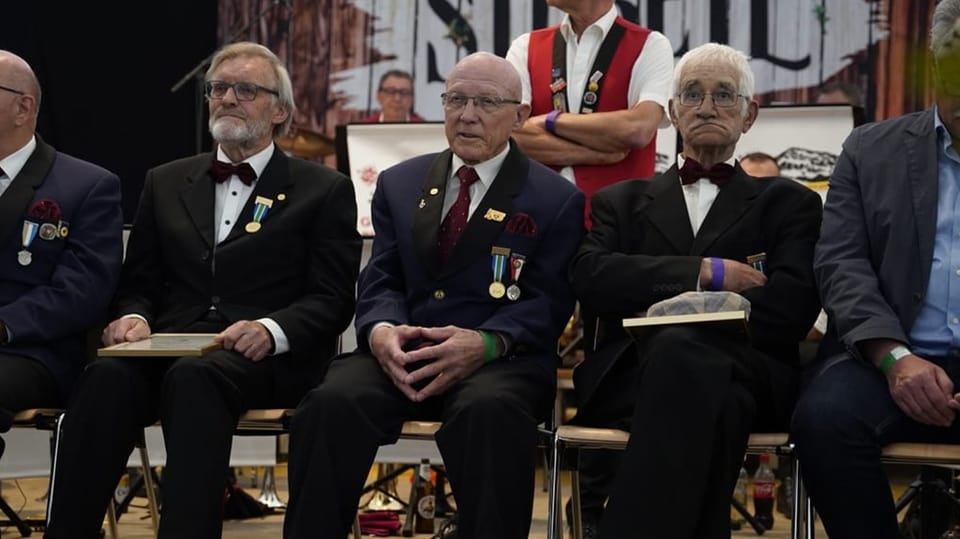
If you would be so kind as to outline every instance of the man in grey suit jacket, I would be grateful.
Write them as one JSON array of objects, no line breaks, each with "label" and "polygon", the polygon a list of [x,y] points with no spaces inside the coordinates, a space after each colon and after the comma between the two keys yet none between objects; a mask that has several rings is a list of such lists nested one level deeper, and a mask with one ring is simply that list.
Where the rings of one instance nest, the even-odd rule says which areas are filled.
[{"label": "man in grey suit jacket", "polygon": [[46,536],[50,538],[97,538],[103,517],[129,453],[144,427],[161,419],[167,455],[159,536],[164,538],[219,537],[222,529],[223,496],[233,434],[240,414],[250,408],[292,407],[320,380],[325,361],[336,353],[336,342],[352,316],[361,244],[356,228],[355,196],[349,178],[318,164],[286,156],[272,141],[286,131],[294,112],[292,85],[285,67],[271,51],[259,44],[243,42],[227,45],[214,56],[205,79],[215,151],[163,164],[149,171],[129,242],[114,308],[114,319],[103,332],[103,344],[138,341],[155,332],[215,333],[222,348],[200,357],[160,358],[103,357],[91,363],[82,375],[64,423]]},{"label": "man in grey suit jacket", "polygon": [[857,128],[848,137],[831,179],[820,240],[816,248],[815,269],[829,323],[815,375],[798,404],[792,426],[804,479],[830,538],[899,538],[891,491],[880,461],[880,448],[894,441],[960,442],[956,418],[960,403],[956,389],[960,380],[960,288],[952,284],[960,273],[960,256],[956,239],[960,224],[957,201],[960,172],[960,38],[960,0],[942,0],[935,9],[931,34],[937,97],[932,109]]}]

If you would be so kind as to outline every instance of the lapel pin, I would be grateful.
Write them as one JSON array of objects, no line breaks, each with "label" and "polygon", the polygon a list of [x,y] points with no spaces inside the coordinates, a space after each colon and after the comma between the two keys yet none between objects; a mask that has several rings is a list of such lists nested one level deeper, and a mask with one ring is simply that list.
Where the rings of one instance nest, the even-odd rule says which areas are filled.
[{"label": "lapel pin", "polygon": [[435,187],[434,187],[430,189],[429,194],[432,195],[436,195],[439,193],[439,189]]},{"label": "lapel pin", "polygon": [[489,208],[484,215],[484,219],[497,222],[501,222],[506,218],[506,213],[490,208]]}]

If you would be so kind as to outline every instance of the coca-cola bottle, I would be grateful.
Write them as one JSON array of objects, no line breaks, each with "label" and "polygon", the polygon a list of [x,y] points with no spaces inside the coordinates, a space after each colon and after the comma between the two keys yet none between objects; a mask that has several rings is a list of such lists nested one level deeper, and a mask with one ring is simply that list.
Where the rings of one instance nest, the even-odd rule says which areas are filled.
[{"label": "coca-cola bottle", "polygon": [[423,458],[419,467],[417,485],[418,490],[417,497],[417,505],[415,515],[415,524],[414,529],[417,534],[434,534],[434,529],[435,509],[436,505],[432,475],[429,459]]},{"label": "coca-cola bottle", "polygon": [[753,493],[754,512],[754,516],[758,523],[768,530],[773,528],[774,518],[773,514],[775,495],[775,476],[769,465],[769,454],[761,454],[759,457],[759,465],[754,476],[752,489]]}]

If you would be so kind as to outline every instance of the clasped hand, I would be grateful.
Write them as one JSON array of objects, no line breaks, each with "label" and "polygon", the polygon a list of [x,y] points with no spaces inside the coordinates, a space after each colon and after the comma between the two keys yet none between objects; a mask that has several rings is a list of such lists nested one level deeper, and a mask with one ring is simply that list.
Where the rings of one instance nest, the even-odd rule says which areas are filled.
[{"label": "clasped hand", "polygon": [[[451,326],[428,328],[401,325],[397,326],[381,326],[374,329],[371,338],[372,353],[397,388],[411,401],[418,402],[443,393],[456,382],[470,375],[483,364],[484,340],[477,331]],[[425,380],[430,380],[422,389],[415,389],[413,385]],[[412,365],[419,362],[426,363],[408,372]]]},{"label": "clasped hand", "polygon": [[[232,324],[214,337],[214,342],[220,343],[224,350],[232,350],[254,361],[260,361],[270,353],[272,346],[272,340],[265,326],[258,322],[243,320]],[[134,342],[147,338],[152,332],[148,323],[140,317],[124,317],[112,321],[104,330],[102,336],[103,343],[108,346],[123,342]]]},{"label": "clasped hand", "polygon": [[960,394],[954,394],[954,384],[943,369],[937,365],[918,356],[910,354],[904,357],[894,363],[887,376],[889,389],[892,397],[900,409],[911,418],[921,423],[936,426],[949,427],[955,419],[956,413],[960,408]]}]

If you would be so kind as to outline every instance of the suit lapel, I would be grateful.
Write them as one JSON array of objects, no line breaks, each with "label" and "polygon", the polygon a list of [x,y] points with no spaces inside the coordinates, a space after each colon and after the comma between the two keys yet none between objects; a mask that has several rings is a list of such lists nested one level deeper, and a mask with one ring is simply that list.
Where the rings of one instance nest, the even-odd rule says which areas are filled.
[{"label": "suit lapel", "polygon": [[5,244],[13,234],[18,234],[21,229],[23,217],[38,188],[42,185],[52,166],[56,156],[54,148],[47,144],[37,134],[36,138],[37,146],[19,173],[0,197],[0,244]]},{"label": "suit lapel", "polygon": [[[511,148],[497,175],[472,215],[446,263],[442,268],[442,276],[456,273],[469,264],[479,255],[490,256],[489,249],[503,230],[512,212],[513,199],[520,191],[529,169],[529,160],[517,148],[511,140]],[[499,220],[488,218],[488,210],[493,210],[503,217]]]},{"label": "suit lapel", "polygon": [[253,189],[230,232],[221,244],[222,245],[249,234],[245,228],[246,224],[253,221],[254,210],[257,197],[262,197],[272,201],[272,205],[267,211],[261,222],[264,228],[270,226],[269,221],[273,213],[277,211],[282,202],[277,200],[277,195],[282,192],[288,187],[291,181],[288,158],[275,146],[273,155],[261,175],[257,180]]},{"label": "suit lapel", "polygon": [[431,278],[436,277],[439,270],[438,236],[446,187],[450,172],[452,154],[451,150],[445,150],[436,157],[428,170],[417,205],[414,209],[413,226],[413,240],[418,259]]},{"label": "suit lapel", "polygon": [[914,123],[908,127],[904,142],[908,174],[912,192],[912,200],[919,258],[923,271],[922,282],[926,283],[929,277],[936,233],[936,226],[939,188],[938,183],[937,157],[938,149],[933,115],[936,111],[932,109],[928,113],[920,115]]},{"label": "suit lapel", "polygon": [[[662,175],[649,181],[653,183],[647,191],[650,198],[642,207],[637,208],[637,212],[642,212],[650,223],[658,229],[678,253],[687,253],[694,239],[685,200],[677,171],[677,166],[675,165]],[[640,223],[643,219],[636,219],[635,222]]]},{"label": "suit lapel", "polygon": [[746,212],[757,195],[757,187],[754,180],[748,177],[737,164],[735,173],[730,182],[719,191],[717,196],[710,208],[693,242],[689,255],[701,255]]},{"label": "suit lapel", "polygon": [[190,172],[181,191],[180,196],[188,215],[199,233],[210,248],[214,247],[214,199],[215,193],[213,181],[208,172],[210,164],[214,158],[212,153],[206,153],[204,157],[197,160],[197,164],[194,170]]}]

